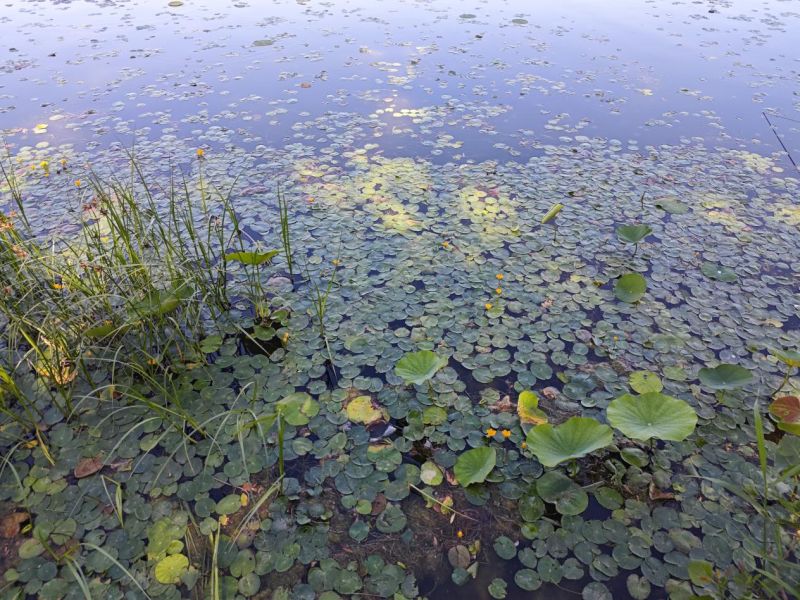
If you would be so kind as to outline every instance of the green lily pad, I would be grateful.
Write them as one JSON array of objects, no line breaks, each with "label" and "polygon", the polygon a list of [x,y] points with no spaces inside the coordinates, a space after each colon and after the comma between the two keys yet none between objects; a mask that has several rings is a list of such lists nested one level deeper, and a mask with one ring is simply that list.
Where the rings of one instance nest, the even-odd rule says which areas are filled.
[{"label": "green lily pad", "polygon": [[727,390],[740,388],[752,381],[753,377],[752,373],[748,370],[738,365],[724,363],[712,368],[703,367],[699,370],[698,375],[701,382],[708,387],[715,390]]},{"label": "green lily pad", "polygon": [[688,571],[689,577],[693,584],[702,587],[713,583],[714,577],[713,565],[707,561],[699,559],[689,561],[688,566]]},{"label": "green lily pad", "polygon": [[779,350],[773,349],[769,352],[774,356],[789,367],[800,367],[800,352],[792,350]]},{"label": "green lily pad", "polygon": [[497,600],[502,600],[506,597],[507,593],[507,585],[504,580],[499,578],[494,578],[488,587],[488,590],[491,597]]},{"label": "green lily pad", "polygon": [[553,467],[568,460],[580,458],[596,450],[612,444],[613,434],[610,427],[588,417],[572,417],[562,424],[555,427],[549,424],[538,425],[529,431],[526,439],[528,447],[536,456],[540,463],[546,467]]},{"label": "green lily pad", "polygon": [[686,214],[689,210],[689,206],[675,199],[667,198],[656,200],[655,206],[671,214]]},{"label": "green lily pad", "polygon": [[489,447],[481,447],[467,450],[459,456],[454,466],[454,473],[459,484],[465,487],[475,483],[482,483],[494,468],[496,463],[496,449]]},{"label": "green lily pad", "polygon": [[431,461],[425,461],[420,468],[420,480],[427,485],[436,486],[442,483],[443,479],[443,475],[442,472],[436,464]]},{"label": "green lily pad", "polygon": [[519,394],[517,405],[517,413],[520,419],[521,423],[531,425],[539,425],[547,422],[547,416],[542,410],[538,408],[539,400],[538,395],[528,389]]},{"label": "green lily pad", "polygon": [[630,374],[629,379],[629,383],[632,389],[638,393],[642,394],[650,392],[661,392],[663,388],[663,384],[658,376],[654,373],[647,371],[635,371]]},{"label": "green lily pad", "polygon": [[176,584],[180,583],[182,575],[187,572],[189,565],[189,560],[184,554],[174,554],[164,558],[157,563],[155,567],[155,577],[158,582],[164,584]]},{"label": "green lily pad", "polygon": [[360,423],[366,425],[370,425],[379,422],[385,418],[384,412],[374,405],[370,396],[358,396],[350,401],[347,405],[346,412],[348,419],[356,423]]},{"label": "green lily pad", "polygon": [[738,278],[735,271],[725,266],[709,262],[704,262],[701,266],[701,272],[709,278],[724,282],[732,282],[737,280]]},{"label": "green lily pad", "polygon": [[438,371],[447,364],[447,359],[439,356],[432,351],[428,350],[419,351],[405,354],[397,363],[395,367],[395,374],[403,379],[407,383],[411,383],[420,385],[433,378]]},{"label": "green lily pad", "polygon": [[617,237],[622,241],[629,243],[635,244],[651,234],[653,230],[650,226],[642,224],[635,225],[626,225],[618,226],[616,230]]},{"label": "green lily pad", "polygon": [[293,426],[302,426],[307,424],[309,420],[319,413],[319,403],[308,394],[304,392],[295,392],[276,402],[276,412],[289,424]]},{"label": "green lily pad", "polygon": [[685,401],[656,392],[650,392],[637,396],[625,394],[617,398],[610,403],[607,410],[607,418],[609,423],[629,438],[644,441],[654,438],[663,440],[682,441],[693,432],[697,422],[697,413]]},{"label": "green lily pad", "polygon": [[628,273],[618,278],[615,285],[614,290],[615,296],[620,300],[627,303],[633,303],[637,302],[645,295],[647,287],[647,283],[645,279],[641,274],[635,273]]}]

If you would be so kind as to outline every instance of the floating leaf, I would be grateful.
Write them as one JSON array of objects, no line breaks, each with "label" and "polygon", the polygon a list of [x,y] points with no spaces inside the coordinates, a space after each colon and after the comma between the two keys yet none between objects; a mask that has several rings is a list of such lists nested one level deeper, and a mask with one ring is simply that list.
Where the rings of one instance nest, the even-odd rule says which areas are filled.
[{"label": "floating leaf", "polygon": [[104,464],[102,459],[94,457],[86,458],[80,460],[74,469],[73,473],[77,480],[78,479],[84,478],[96,473],[102,469]]},{"label": "floating leaf", "polygon": [[674,441],[682,441],[693,432],[697,422],[697,415],[693,408],[682,400],[656,392],[651,392],[636,396],[625,394],[617,398],[610,403],[607,410],[607,418],[609,423],[629,438],[646,441],[652,438]]},{"label": "floating leaf", "polygon": [[539,425],[547,422],[547,416],[542,410],[538,408],[539,400],[537,394],[528,390],[521,392],[518,398],[517,411],[520,421],[524,424],[535,425]]},{"label": "floating leaf", "polygon": [[712,583],[714,575],[713,566],[710,562],[703,560],[698,559],[694,560],[690,560],[688,564],[688,573],[691,581],[694,584],[702,587]]},{"label": "floating leaf", "polygon": [[708,368],[704,367],[699,370],[698,376],[701,382],[708,387],[715,390],[726,390],[739,388],[749,383],[753,378],[752,373],[743,367],[732,364],[724,363],[712,368]]},{"label": "floating leaf", "polygon": [[736,281],[738,277],[732,269],[718,264],[708,262],[704,262],[701,266],[701,272],[708,277],[717,280],[724,282],[731,282]]},{"label": "floating leaf", "polygon": [[436,486],[442,483],[443,479],[443,475],[442,472],[436,464],[431,461],[425,461],[420,468],[420,480],[427,485]]},{"label": "floating leaf", "polygon": [[557,203],[553,205],[543,217],[541,221],[542,224],[546,224],[555,219],[564,207],[564,205],[560,203]]},{"label": "floating leaf", "polygon": [[384,419],[384,413],[374,405],[370,396],[358,396],[350,401],[347,405],[346,412],[348,419],[354,422],[369,425],[376,423]]},{"label": "floating leaf", "polygon": [[529,431],[527,437],[527,444],[530,450],[534,453],[541,464],[547,467],[553,467],[567,460],[580,458],[596,450],[612,444],[613,434],[610,427],[588,417],[572,417],[562,424],[555,427],[549,424],[538,425]]},{"label": "floating leaf", "polygon": [[616,230],[617,237],[622,241],[629,243],[635,244],[637,243],[652,233],[652,228],[647,225],[640,224],[636,225],[626,225],[618,226]]},{"label": "floating leaf", "polygon": [[654,373],[647,371],[635,371],[630,374],[629,379],[629,383],[632,389],[638,393],[642,394],[650,392],[661,392],[663,388],[663,385],[659,377]]},{"label": "floating leaf", "polygon": [[778,427],[785,431],[796,435],[800,435],[800,398],[796,396],[783,396],[773,401],[769,407],[769,411],[778,421]]},{"label": "floating leaf", "polygon": [[189,562],[188,558],[182,554],[174,554],[164,558],[157,563],[155,567],[155,577],[158,582],[164,584],[176,584],[180,583],[181,577],[188,570]]},{"label": "floating leaf", "polygon": [[614,293],[619,300],[629,303],[634,303],[638,301],[644,296],[647,287],[647,283],[645,279],[641,274],[635,273],[628,273],[618,278],[614,288]]},{"label": "floating leaf", "polygon": [[689,210],[689,206],[677,200],[668,198],[660,199],[655,202],[655,206],[671,214],[686,214]]},{"label": "floating leaf", "polygon": [[235,261],[247,265],[260,265],[265,263],[269,264],[280,252],[279,250],[271,250],[266,252],[246,251],[233,252],[226,254],[226,259],[230,261]]},{"label": "floating leaf", "polygon": [[290,394],[276,403],[276,412],[289,424],[293,426],[299,426],[306,425],[310,419],[319,414],[319,403],[311,397],[308,393],[302,392],[295,392]]},{"label": "floating leaf", "polygon": [[418,384],[422,384],[433,378],[438,371],[447,364],[447,359],[439,356],[431,350],[424,350],[405,354],[397,363],[395,367],[395,374],[403,379],[408,383]]},{"label": "floating leaf", "polygon": [[792,350],[778,350],[774,349],[770,351],[772,355],[785,364],[790,367],[800,367],[800,352]]},{"label": "floating leaf", "polygon": [[496,449],[489,447],[480,447],[468,450],[460,455],[457,460],[454,467],[454,473],[459,484],[465,487],[475,483],[482,483],[493,469],[496,463]]}]

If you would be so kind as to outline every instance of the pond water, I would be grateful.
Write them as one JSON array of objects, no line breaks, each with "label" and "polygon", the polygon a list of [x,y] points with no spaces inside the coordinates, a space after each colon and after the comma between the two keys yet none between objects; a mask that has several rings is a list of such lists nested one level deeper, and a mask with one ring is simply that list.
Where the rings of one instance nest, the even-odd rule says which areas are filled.
[{"label": "pond water", "polygon": [[[2,512],[25,509],[57,547],[76,543],[75,557],[96,597],[213,597],[213,571],[222,579],[220,597],[299,598],[373,597],[482,598],[689,598],[690,561],[706,561],[727,575],[755,570],[764,521],[719,479],[746,491],[760,485],[752,413],[755,399],[765,408],[787,369],[774,352],[800,346],[800,180],[794,160],[800,158],[800,4],[795,0],[742,1],[566,0],[557,3],[416,1],[5,1],[0,12],[0,129],[33,232],[61,245],[76,238],[93,199],[87,181],[127,173],[131,152],[154,187],[164,191],[177,173],[194,195],[214,185],[227,194],[252,245],[281,249],[279,199],[285,197],[299,277],[280,256],[265,275],[271,306],[286,309],[279,342],[265,354],[240,343],[241,325],[259,332],[246,301],[239,299],[218,332],[203,340],[208,365],[179,370],[174,385],[196,422],[219,424],[212,441],[186,442],[164,418],[116,403],[114,375],[96,368],[95,386],[112,386],[109,399],[77,377],[78,416],[68,423],[52,411],[44,417],[51,461],[37,446],[5,433],[0,445],[21,477],[0,470]],[[686,440],[642,444],[618,434],[615,445],[585,458],[558,494],[548,494],[517,408],[519,393],[534,389],[551,423],[582,415],[605,423],[609,404],[624,393],[653,391],[630,376],[643,370],[658,374],[659,390],[687,402],[700,421]],[[83,597],[68,560],[55,561],[26,533],[1,545],[7,591],[45,598]],[[280,497],[242,519],[277,476],[276,432],[260,436],[239,426],[242,397],[253,387],[253,417],[293,393],[313,396],[314,410],[286,429],[286,476]],[[394,368],[405,353],[432,349],[446,361],[429,383],[409,386]],[[494,449],[496,463],[484,481],[462,489],[453,474],[459,455],[484,446]],[[699,371],[723,363],[741,365],[752,377],[717,394]],[[767,442],[773,468],[796,464],[794,437],[776,434]],[[651,228],[636,246],[618,238],[616,227],[639,222]],[[322,336],[315,319],[314,297],[331,282]],[[378,415],[371,427],[349,409],[365,395]],[[218,530],[238,541],[218,554],[203,545]],[[647,289],[626,296],[621,277],[642,275]],[[75,468],[99,456],[102,475],[75,476]],[[124,499],[121,524],[111,499],[118,482]],[[15,206],[6,181],[0,188],[6,212]],[[551,224],[541,219],[556,202],[564,206]],[[792,366],[783,391],[800,390]],[[782,557],[797,562],[796,540]],[[427,499],[454,503],[454,513]],[[738,581],[727,592],[745,594]]]}]

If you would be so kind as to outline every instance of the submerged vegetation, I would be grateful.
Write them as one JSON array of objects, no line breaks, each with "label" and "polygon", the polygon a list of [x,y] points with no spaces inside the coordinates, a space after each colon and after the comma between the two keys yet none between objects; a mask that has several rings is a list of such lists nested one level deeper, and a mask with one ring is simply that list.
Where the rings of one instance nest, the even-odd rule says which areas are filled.
[{"label": "submerged vegetation", "polygon": [[[266,232],[257,233],[249,207],[240,203],[236,176],[219,188],[205,150],[181,176],[153,177],[131,152],[125,176],[88,172],[74,185],[79,218],[63,230],[39,231],[25,217],[28,204],[12,163],[4,165],[5,187],[16,209],[0,222],[0,308],[4,335],[0,371],[2,533],[12,558],[5,573],[4,597],[147,597],[244,598],[431,597],[431,585],[483,585],[493,599],[574,581],[583,598],[647,597],[796,597],[798,588],[800,408],[792,372],[800,363],[797,349],[754,344],[746,354],[675,322],[669,307],[679,295],[655,257],[667,234],[638,255],[638,244],[660,226],[626,224],[604,233],[636,246],[634,253],[607,252],[608,265],[588,264],[575,253],[578,206],[555,203],[539,222],[552,224],[563,215],[560,236],[524,226],[526,208],[501,187],[464,186],[458,211],[470,217],[460,236],[451,231],[450,204],[367,203],[356,207],[293,203],[290,189],[276,189]],[[419,190],[418,165],[389,161],[357,175],[359,194],[406,195],[403,185]],[[715,282],[695,290],[707,300],[684,319],[697,327],[714,300],[715,287],[737,281],[693,262],[691,269]],[[331,183],[316,192],[343,203],[348,195]],[[444,583],[431,568],[442,563],[453,567]],[[360,219],[371,226],[346,237]],[[685,348],[706,359],[695,365]]]}]

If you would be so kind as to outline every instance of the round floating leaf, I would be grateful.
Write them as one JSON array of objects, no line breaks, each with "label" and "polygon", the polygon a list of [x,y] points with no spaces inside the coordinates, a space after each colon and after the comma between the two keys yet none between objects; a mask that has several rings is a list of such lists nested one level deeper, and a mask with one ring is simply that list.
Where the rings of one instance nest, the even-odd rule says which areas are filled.
[{"label": "round floating leaf", "polygon": [[494,578],[488,587],[488,590],[491,597],[497,600],[502,600],[506,597],[507,591],[507,585],[504,580],[499,578]]},{"label": "round floating leaf", "polygon": [[718,264],[708,262],[704,262],[701,266],[701,272],[707,277],[724,282],[732,282],[737,280],[737,275],[732,269]]},{"label": "round floating leaf", "polygon": [[778,428],[795,435],[800,435],[800,398],[796,396],[783,396],[775,400],[770,404],[769,411],[778,421]]},{"label": "round floating leaf", "polygon": [[628,592],[634,600],[645,600],[650,596],[651,590],[651,585],[646,578],[631,573],[627,578],[626,585]]},{"label": "round floating leaf", "polygon": [[515,543],[511,539],[506,536],[499,536],[495,541],[493,546],[496,553],[501,559],[510,560],[516,556],[517,552],[517,548]]},{"label": "round floating leaf", "polygon": [[542,224],[546,224],[555,219],[564,207],[564,205],[560,203],[557,203],[553,205],[543,217],[541,221]]},{"label": "round floating leaf", "polygon": [[607,418],[609,423],[629,438],[646,441],[652,438],[674,441],[682,441],[693,432],[697,422],[697,415],[693,408],[684,401],[656,392],[651,392],[636,396],[625,394],[617,398],[610,403],[607,410]]},{"label": "round floating leaf", "polygon": [[647,225],[639,224],[637,225],[626,225],[618,226],[616,230],[617,237],[622,241],[635,244],[637,243],[652,233],[652,228]]},{"label": "round floating leaf", "polygon": [[347,405],[346,410],[348,419],[356,423],[360,423],[366,425],[371,425],[384,419],[384,414],[379,408],[375,407],[370,396],[358,396],[350,401]]},{"label": "round floating leaf", "polygon": [[660,199],[655,202],[655,206],[671,214],[686,214],[689,210],[689,206],[675,199],[665,198],[664,199]]},{"label": "round floating leaf", "polygon": [[567,516],[575,516],[584,512],[588,506],[589,499],[587,494],[584,490],[577,486],[573,486],[564,492],[555,502],[556,509],[558,513]]},{"label": "round floating leaf", "polygon": [[405,354],[397,363],[395,367],[395,374],[408,383],[418,384],[422,384],[431,379],[441,368],[447,364],[447,359],[439,356],[431,350],[423,350]]},{"label": "round floating leaf", "polygon": [[578,486],[569,477],[558,471],[548,471],[541,476],[536,482],[536,490],[540,497],[546,502],[554,503],[565,493],[571,489]]},{"label": "round floating leaf", "polygon": [[448,560],[453,567],[456,568],[466,569],[469,565],[471,561],[471,556],[467,547],[463,545],[457,545],[448,550]]},{"label": "round floating leaf", "polygon": [[701,382],[708,387],[715,390],[722,390],[735,389],[743,386],[750,382],[753,378],[752,373],[743,367],[732,364],[724,363],[712,368],[708,368],[704,367],[699,370],[698,376]]},{"label": "round floating leaf", "polygon": [[514,580],[517,586],[526,591],[534,591],[541,587],[541,580],[535,570],[529,569],[521,569],[515,573]]},{"label": "round floating leaf", "polygon": [[693,584],[702,587],[711,584],[714,579],[713,565],[707,561],[699,559],[689,561],[688,566],[688,571],[689,577]]},{"label": "round floating leaf", "polygon": [[164,558],[155,565],[155,577],[158,582],[164,584],[176,584],[180,583],[181,577],[188,570],[189,564],[188,558],[182,554],[174,554]]},{"label": "round floating leaf", "polygon": [[615,296],[621,301],[629,303],[634,303],[638,301],[644,296],[647,287],[647,283],[645,279],[641,274],[635,273],[629,273],[618,278],[614,288]]},{"label": "round floating leaf", "polygon": [[790,367],[800,367],[800,352],[791,350],[776,350],[774,349],[770,351],[772,355],[785,364]]},{"label": "round floating leaf", "polygon": [[547,416],[542,410],[538,408],[539,399],[536,393],[525,389],[518,397],[517,410],[521,423],[531,425],[538,425],[547,423]]},{"label": "round floating leaf", "polygon": [[594,492],[595,497],[600,505],[609,510],[615,510],[619,508],[623,505],[623,498],[621,494],[613,488],[607,487],[601,487],[593,491]]},{"label": "round floating leaf", "polygon": [[426,461],[420,468],[420,480],[427,485],[436,486],[442,483],[443,479],[443,475],[442,472],[436,464],[431,461]]},{"label": "round floating leaf", "polygon": [[613,434],[610,427],[588,417],[572,417],[562,424],[555,427],[549,424],[538,425],[529,431],[527,437],[527,444],[530,450],[534,453],[541,464],[547,467],[553,467],[565,461],[582,457],[596,450],[612,444]]},{"label": "round floating leaf", "polygon": [[310,395],[304,392],[295,392],[287,396],[276,403],[276,410],[289,425],[296,426],[306,425],[312,417],[316,416],[319,412],[319,403],[313,399]]},{"label": "round floating leaf", "polygon": [[489,447],[481,447],[467,450],[459,456],[454,467],[454,473],[459,484],[466,487],[474,483],[482,483],[493,469],[496,463],[496,449]]},{"label": "round floating leaf", "polygon": [[646,371],[635,371],[630,374],[629,379],[629,383],[632,389],[638,393],[642,394],[650,392],[661,392],[663,388],[663,385],[659,377],[654,373]]}]

